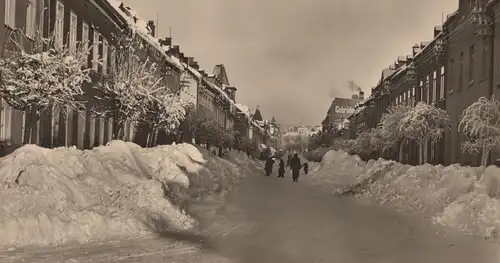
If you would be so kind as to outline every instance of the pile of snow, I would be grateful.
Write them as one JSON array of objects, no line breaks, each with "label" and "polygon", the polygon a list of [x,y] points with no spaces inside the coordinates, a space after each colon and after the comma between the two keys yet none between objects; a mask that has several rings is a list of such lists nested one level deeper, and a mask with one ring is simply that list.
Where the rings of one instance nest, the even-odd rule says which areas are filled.
[{"label": "pile of snow", "polygon": [[[172,145],[146,149],[129,142],[111,141],[108,145],[84,151],[73,148],[44,149],[33,145],[26,145],[0,160],[0,246],[51,245],[74,242],[82,243],[118,237],[143,236],[169,230],[189,229],[197,222],[183,211],[186,200],[202,196],[209,192],[224,192],[233,183],[243,176],[244,171],[238,168],[238,164],[212,157],[189,144]],[[234,159],[241,163],[250,162],[243,156]]]},{"label": "pile of snow", "polygon": [[381,159],[364,162],[357,156],[351,156],[344,152],[331,150],[327,153],[320,164],[311,168],[312,181],[323,185],[329,185],[339,194],[346,194],[353,195],[364,201],[372,201],[395,208],[402,212],[415,213],[431,219],[435,223],[458,230],[469,235],[478,235],[488,238],[493,238],[498,236],[500,229],[500,168],[494,166],[486,167],[463,167],[455,164],[445,167],[441,165],[434,166],[428,164],[417,166],[406,165],[391,161]]}]

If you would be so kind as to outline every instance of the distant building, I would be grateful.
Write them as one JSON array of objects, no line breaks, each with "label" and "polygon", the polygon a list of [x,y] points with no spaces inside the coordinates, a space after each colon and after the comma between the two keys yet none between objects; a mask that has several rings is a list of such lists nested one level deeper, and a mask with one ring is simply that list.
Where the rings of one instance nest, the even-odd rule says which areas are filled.
[{"label": "distant building", "polygon": [[357,105],[364,100],[364,92],[360,90],[359,94],[353,94],[350,99],[346,98],[341,98],[335,97],[331,104],[329,109],[325,118],[322,122],[322,130],[326,132],[334,130],[339,130],[347,127],[348,123],[347,117],[351,115],[354,111],[356,106]]}]

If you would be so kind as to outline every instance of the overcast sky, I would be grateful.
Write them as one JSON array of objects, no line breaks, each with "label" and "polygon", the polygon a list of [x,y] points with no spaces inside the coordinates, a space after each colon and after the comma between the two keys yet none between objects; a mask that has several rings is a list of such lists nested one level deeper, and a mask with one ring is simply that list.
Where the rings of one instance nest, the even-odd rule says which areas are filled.
[{"label": "overcast sky", "polygon": [[433,26],[441,24],[443,11],[446,16],[457,8],[458,0],[307,0],[123,0],[145,20],[156,20],[157,12],[159,17],[159,37],[168,36],[171,26],[173,41],[188,56],[193,56],[205,70],[211,73],[215,64],[224,64],[231,84],[238,89],[236,99],[238,103],[246,104],[253,110],[258,104],[265,118],[275,116],[279,123],[317,125],[323,120],[333,97],[347,97],[351,95],[347,82],[351,79],[355,81],[368,93],[380,78],[381,69],[388,66],[400,55],[410,54],[413,44],[432,39]]}]

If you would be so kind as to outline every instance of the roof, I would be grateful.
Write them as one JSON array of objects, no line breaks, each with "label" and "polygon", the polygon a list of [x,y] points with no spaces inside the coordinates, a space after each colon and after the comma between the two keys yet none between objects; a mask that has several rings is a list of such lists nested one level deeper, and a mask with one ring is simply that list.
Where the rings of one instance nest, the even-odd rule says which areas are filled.
[{"label": "roof", "polygon": [[[159,42],[157,38],[153,37],[150,33],[148,29],[147,22],[141,19],[137,16],[136,12],[131,9],[127,7],[127,12],[125,12],[119,7],[124,3],[117,0],[107,0],[109,3],[116,11],[119,14],[124,18],[131,29],[145,40],[153,47],[158,50],[162,54],[169,64],[170,64],[181,70],[184,70],[184,68],[178,59],[174,57],[170,56],[166,54],[168,47],[163,47]],[[135,16],[136,21],[133,20]]]},{"label": "roof", "polygon": [[227,75],[227,73],[223,64],[219,64],[215,66],[213,72],[214,76],[222,81],[223,84],[228,86],[230,85],[229,82]]},{"label": "roof", "polygon": [[393,74],[395,70],[387,68],[386,68],[382,70],[381,76],[381,80],[382,82]]}]

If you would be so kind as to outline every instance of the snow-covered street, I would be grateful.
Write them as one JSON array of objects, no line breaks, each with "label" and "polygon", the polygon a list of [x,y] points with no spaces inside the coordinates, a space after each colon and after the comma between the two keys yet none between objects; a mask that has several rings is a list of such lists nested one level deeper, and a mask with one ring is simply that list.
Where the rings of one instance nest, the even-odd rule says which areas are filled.
[{"label": "snow-covered street", "polygon": [[467,237],[457,232],[445,230],[413,215],[406,215],[389,208],[360,201],[353,198],[336,196],[325,183],[322,188],[314,183],[321,177],[320,170],[316,165],[314,173],[302,176],[298,184],[292,183],[289,173],[285,178],[265,177],[261,171],[253,169],[233,192],[225,198],[212,197],[205,201],[192,205],[191,209],[201,221],[196,232],[165,234],[157,238],[132,239],[82,245],[65,246],[51,249],[27,248],[1,252],[0,262],[66,262],[253,262],[375,262],[393,263],[406,262],[451,262],[455,263],[468,262],[495,263],[500,261],[500,255],[495,243],[474,237]]}]

